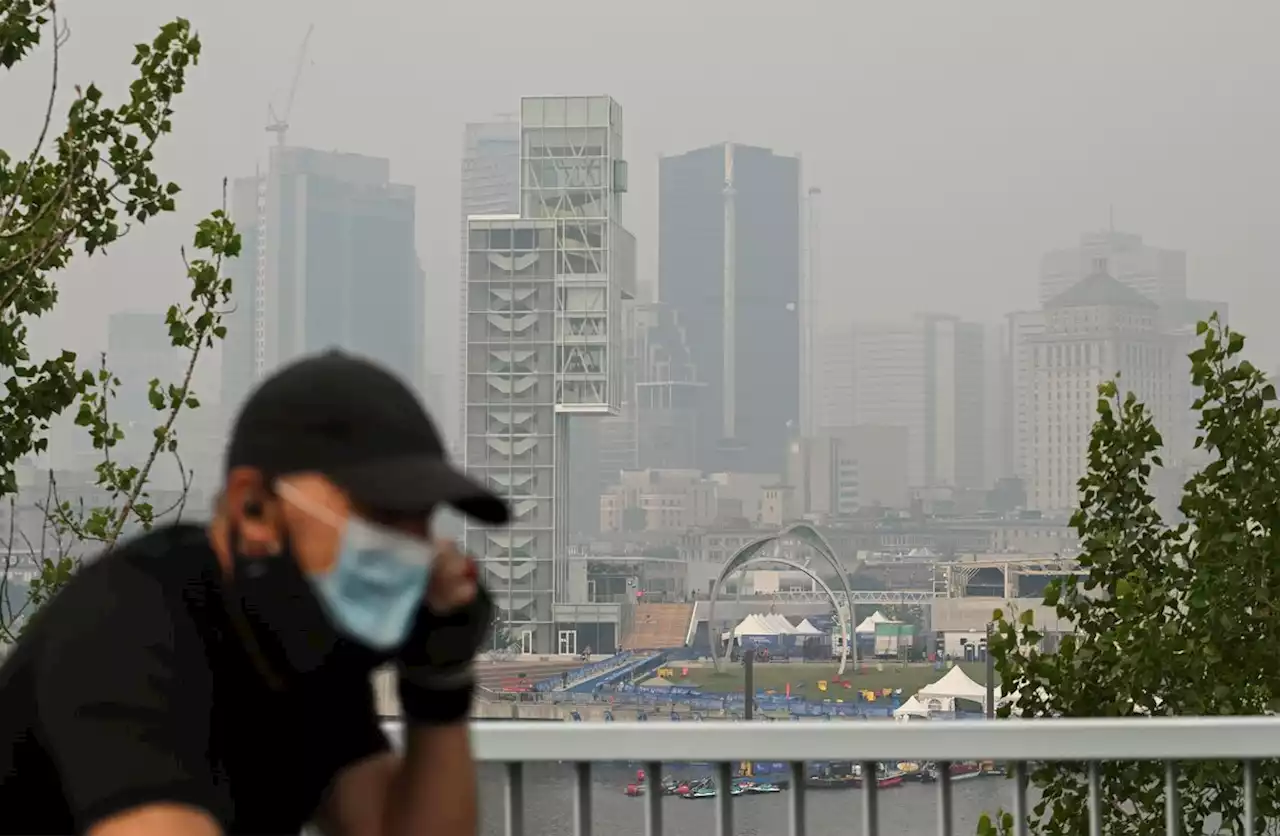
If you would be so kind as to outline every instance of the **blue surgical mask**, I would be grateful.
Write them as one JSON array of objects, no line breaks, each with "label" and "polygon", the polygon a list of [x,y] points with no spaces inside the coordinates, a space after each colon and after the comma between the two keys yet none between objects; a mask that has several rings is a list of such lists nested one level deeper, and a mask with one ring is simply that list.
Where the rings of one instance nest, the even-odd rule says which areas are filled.
[{"label": "blue surgical mask", "polygon": [[342,633],[375,651],[388,651],[403,644],[413,627],[418,610],[423,602],[434,554],[432,546],[427,542],[387,527],[372,523],[353,514],[343,521],[327,509],[316,506],[287,485],[281,485],[281,494],[294,504],[316,517],[342,527],[343,532],[334,566],[325,574],[307,576],[327,615]]}]

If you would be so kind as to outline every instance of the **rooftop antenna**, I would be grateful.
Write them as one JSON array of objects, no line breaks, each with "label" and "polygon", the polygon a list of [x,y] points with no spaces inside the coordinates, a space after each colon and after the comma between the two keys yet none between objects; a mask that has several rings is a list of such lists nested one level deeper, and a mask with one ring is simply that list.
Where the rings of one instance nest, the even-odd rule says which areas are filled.
[{"label": "rooftop antenna", "polygon": [[306,58],[309,45],[309,41],[314,29],[313,23],[308,28],[300,46],[295,64],[295,68],[284,109],[282,115],[277,115],[273,104],[268,104],[268,124],[265,130],[276,134],[278,146],[285,147],[290,118]]}]

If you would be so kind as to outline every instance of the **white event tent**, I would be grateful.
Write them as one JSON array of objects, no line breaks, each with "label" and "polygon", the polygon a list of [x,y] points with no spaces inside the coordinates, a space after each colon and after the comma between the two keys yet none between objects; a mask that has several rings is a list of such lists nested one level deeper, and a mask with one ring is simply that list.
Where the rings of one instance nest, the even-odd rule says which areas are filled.
[{"label": "white event tent", "polygon": [[766,622],[760,616],[752,614],[746,617],[731,631],[723,634],[722,639],[756,636],[778,636],[778,630]]},{"label": "white event tent", "polygon": [[914,695],[900,706],[894,710],[893,715],[898,721],[905,721],[912,717],[927,718],[930,716],[929,709],[924,706]]},{"label": "white event tent", "polygon": [[855,629],[855,634],[874,634],[878,623],[891,622],[886,616],[878,610],[857,625]]},{"label": "white event tent", "polygon": [[[954,666],[937,681],[920,689],[915,696],[930,710],[954,711],[955,700],[960,699],[976,702],[985,705],[987,696],[985,686],[978,684],[958,666]],[[998,688],[995,695],[999,699]]]},{"label": "white event tent", "polygon": [[783,616],[771,613],[761,617],[762,621],[767,625],[773,628],[776,635],[793,635],[797,633],[797,629]]},{"label": "white event tent", "polygon": [[808,619],[804,619],[795,629],[797,635],[806,636],[821,636],[825,634],[813,626]]}]

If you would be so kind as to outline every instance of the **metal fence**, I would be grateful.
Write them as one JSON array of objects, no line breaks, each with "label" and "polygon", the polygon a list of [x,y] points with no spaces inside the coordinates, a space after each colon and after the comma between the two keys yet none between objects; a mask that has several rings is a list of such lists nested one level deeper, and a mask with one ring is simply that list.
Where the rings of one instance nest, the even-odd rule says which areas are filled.
[{"label": "metal fence", "polygon": [[[525,836],[525,765],[533,762],[568,762],[574,765],[574,831],[577,836],[592,834],[592,764],[623,761],[645,764],[645,834],[655,836],[663,834],[663,763],[716,763],[718,787],[729,788],[735,765],[747,760],[790,763],[789,832],[794,836],[806,834],[806,764],[817,762],[860,762],[864,775],[875,775],[879,762],[906,760],[938,763],[936,832],[942,836],[955,834],[949,764],[982,759],[1012,765],[1006,807],[1014,816],[1016,834],[1026,834],[1028,761],[1079,762],[1088,770],[1089,836],[1103,834],[1103,800],[1099,763],[1117,761],[1157,761],[1165,764],[1165,817],[1167,834],[1181,833],[1182,814],[1178,794],[1178,763],[1192,761],[1234,761],[1243,763],[1243,833],[1255,834],[1255,762],[1280,757],[1280,718],[1155,718],[1030,720],[893,723],[682,724],[612,723],[607,724],[517,722],[474,724],[473,745],[478,760],[501,763],[506,771],[505,828],[506,836]],[[881,833],[876,781],[864,781],[860,789],[862,833],[869,836]],[[733,795],[722,790],[716,796],[717,836],[733,836]]]}]

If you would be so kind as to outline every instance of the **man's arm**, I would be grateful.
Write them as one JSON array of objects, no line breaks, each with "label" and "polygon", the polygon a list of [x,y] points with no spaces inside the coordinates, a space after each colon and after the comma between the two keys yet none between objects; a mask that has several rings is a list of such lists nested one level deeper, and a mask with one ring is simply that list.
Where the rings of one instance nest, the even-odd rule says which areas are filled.
[{"label": "man's arm", "polygon": [[478,829],[478,813],[476,768],[471,756],[468,721],[464,720],[447,725],[410,727],[406,732],[406,752],[388,810],[392,820],[387,836],[428,832],[442,836],[474,836]]},{"label": "man's arm", "polygon": [[[354,834],[382,834],[392,836],[430,832],[435,836],[471,836],[477,829],[476,776],[470,749],[467,715],[452,722],[433,724],[406,724],[403,739],[402,754],[385,750],[386,740],[374,708],[371,689],[363,688],[342,696],[338,715],[359,719],[335,739],[330,731],[329,741],[345,741],[333,754],[336,777],[316,820],[327,836],[350,836]],[[330,690],[325,701],[332,711],[335,694]]]},{"label": "man's arm", "polygon": [[109,589],[87,585],[64,591],[80,600],[64,602],[58,623],[50,623],[39,650],[34,679],[40,734],[61,779],[63,790],[79,830],[95,836],[213,836],[221,832],[216,812],[224,810],[207,767],[210,674],[202,665],[205,652],[191,624],[177,623],[161,590],[147,577],[103,573],[99,578]]},{"label": "man's arm", "polygon": [[355,834],[381,834],[391,836],[429,832],[435,836],[474,836],[478,826],[476,775],[470,752],[468,723],[461,722],[445,726],[416,728],[406,732],[406,750],[403,756],[390,753],[374,756],[352,765],[341,773],[320,817],[321,828],[329,836],[351,836]]}]

